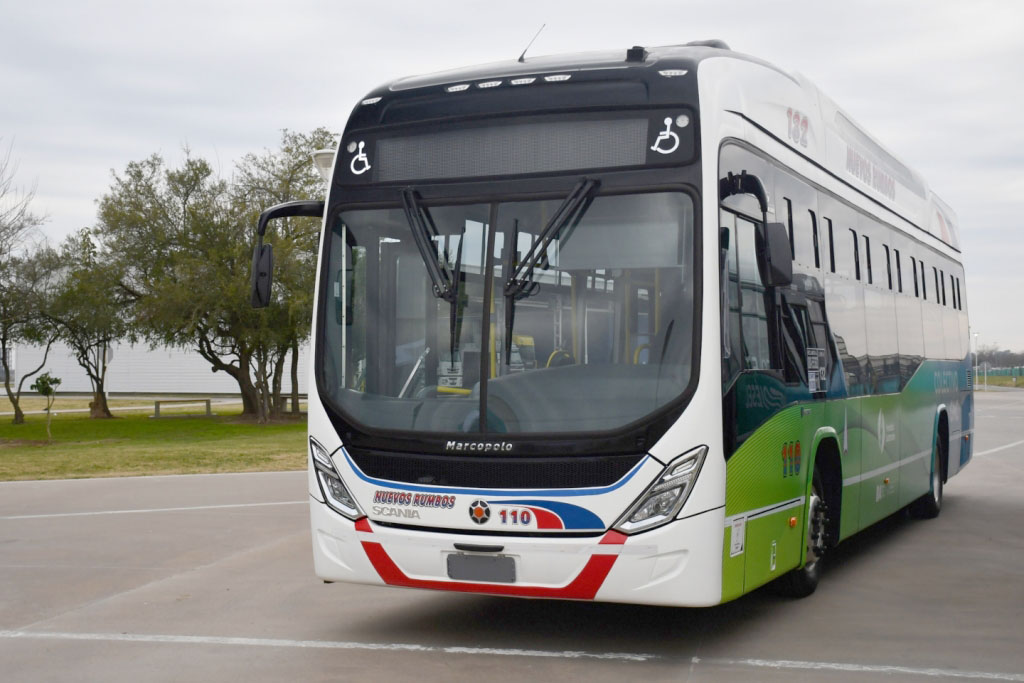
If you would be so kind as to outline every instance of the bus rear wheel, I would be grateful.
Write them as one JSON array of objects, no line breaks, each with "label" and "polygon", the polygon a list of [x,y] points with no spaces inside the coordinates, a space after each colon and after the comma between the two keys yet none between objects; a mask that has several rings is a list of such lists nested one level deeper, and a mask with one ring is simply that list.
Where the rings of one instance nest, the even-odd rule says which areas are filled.
[{"label": "bus rear wheel", "polygon": [[918,499],[911,503],[910,511],[913,516],[920,519],[932,519],[937,517],[941,511],[943,493],[942,464],[945,459],[945,445],[943,439],[937,439],[935,448],[933,450],[929,491]]},{"label": "bus rear wheel", "polygon": [[827,507],[821,473],[816,467],[813,477],[811,493],[807,505],[806,557],[803,566],[796,568],[780,578],[776,583],[780,593],[788,597],[800,598],[808,596],[814,592],[819,582],[822,563],[826,551]]}]

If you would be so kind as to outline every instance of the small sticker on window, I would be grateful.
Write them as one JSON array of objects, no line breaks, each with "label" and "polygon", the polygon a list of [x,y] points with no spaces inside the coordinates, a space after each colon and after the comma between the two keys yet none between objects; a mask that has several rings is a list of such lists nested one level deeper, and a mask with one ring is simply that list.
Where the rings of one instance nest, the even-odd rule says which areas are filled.
[{"label": "small sticker on window", "polygon": [[808,375],[808,389],[812,392],[819,392],[827,390],[826,374],[827,361],[826,350],[821,348],[808,347],[806,350],[806,364]]}]

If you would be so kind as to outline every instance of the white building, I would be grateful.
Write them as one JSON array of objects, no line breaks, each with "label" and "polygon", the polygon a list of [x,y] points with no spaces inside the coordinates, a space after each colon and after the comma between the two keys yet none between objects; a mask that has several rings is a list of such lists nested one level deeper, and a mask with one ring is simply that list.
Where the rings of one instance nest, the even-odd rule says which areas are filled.
[{"label": "white building", "polygon": [[[125,393],[146,394],[223,394],[238,395],[238,384],[231,376],[223,372],[213,373],[210,364],[194,351],[171,348],[150,349],[146,344],[118,344],[113,347],[113,355],[106,375],[106,389],[109,394]],[[89,393],[92,389],[87,373],[77,362],[72,351],[64,344],[53,344],[43,372],[48,372],[62,380],[58,393]],[[21,377],[21,373],[33,370],[42,361],[44,349],[38,346],[16,345],[13,350],[13,376],[15,381]],[[299,352],[299,393],[307,393],[307,365],[308,347],[302,347]],[[282,393],[291,393],[290,367],[292,359],[288,356],[282,383]],[[23,389],[28,393],[30,380]]]}]

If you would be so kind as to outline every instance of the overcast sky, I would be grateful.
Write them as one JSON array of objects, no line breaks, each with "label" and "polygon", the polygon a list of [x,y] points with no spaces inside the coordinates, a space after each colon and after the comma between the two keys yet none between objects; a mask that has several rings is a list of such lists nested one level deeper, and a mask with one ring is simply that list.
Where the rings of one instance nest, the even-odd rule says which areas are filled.
[{"label": "overcast sky", "polygon": [[304,132],[321,125],[339,133],[353,105],[371,88],[400,76],[515,58],[542,24],[548,25],[530,50],[530,55],[673,44],[720,37],[733,47],[809,77],[863,126],[921,174],[958,213],[967,268],[969,315],[981,342],[1024,351],[1024,310],[1016,297],[1024,291],[1024,121],[1024,3],[935,0],[793,2],[677,0],[598,3],[588,0],[529,2],[354,2],[177,0],[167,3],[72,0],[0,1],[0,146],[14,145],[19,184],[36,187],[35,210],[49,217],[43,232],[54,241],[95,221],[95,201],[109,189],[111,172],[157,151],[175,165],[184,145],[212,162],[226,177],[240,155],[275,147],[282,127]]}]

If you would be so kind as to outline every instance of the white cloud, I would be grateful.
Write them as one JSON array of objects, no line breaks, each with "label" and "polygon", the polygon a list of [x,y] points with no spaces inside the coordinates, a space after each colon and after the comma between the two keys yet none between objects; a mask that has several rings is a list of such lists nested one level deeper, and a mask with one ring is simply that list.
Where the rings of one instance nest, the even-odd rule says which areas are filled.
[{"label": "white cloud", "polygon": [[[1024,242],[1016,228],[1024,211],[1024,122],[1020,84],[1024,81],[1024,7],[1012,1],[934,2],[865,0],[860,2],[640,1],[604,6],[582,0],[556,2],[531,0],[498,6],[463,0],[448,3],[275,1],[146,3],[55,0],[5,5],[0,53],[0,134],[14,142],[23,183],[37,183],[39,208],[52,216],[47,231],[55,238],[94,221],[95,201],[109,186],[109,171],[157,151],[176,160],[184,143],[227,170],[240,154],[274,146],[282,127],[305,131],[321,124],[340,132],[354,103],[367,91],[396,77],[516,57],[543,22],[547,26],[531,49],[531,55],[678,43],[715,36],[734,47],[808,76],[864,126],[923,176],[959,213],[966,254],[972,319],[979,328],[1007,327],[999,342],[1024,349],[1024,324],[1000,313],[1006,290],[1019,291],[1024,283],[1009,257]],[[1008,271],[999,281],[986,275],[990,267]]]}]

